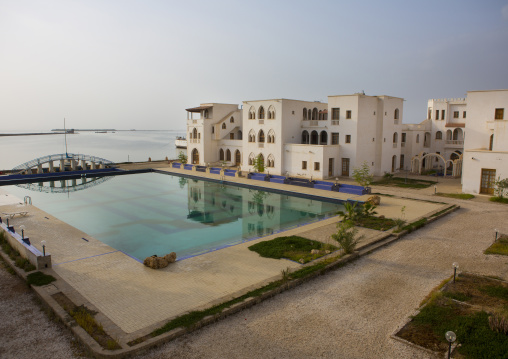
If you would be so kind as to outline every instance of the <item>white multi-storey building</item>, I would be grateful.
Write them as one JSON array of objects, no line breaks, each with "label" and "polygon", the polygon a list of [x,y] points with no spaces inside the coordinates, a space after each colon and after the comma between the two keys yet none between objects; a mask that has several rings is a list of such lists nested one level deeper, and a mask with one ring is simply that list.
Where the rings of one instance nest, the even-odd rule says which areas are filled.
[{"label": "white multi-storey building", "polygon": [[352,169],[366,162],[375,176],[407,169],[417,173],[433,169],[459,177],[463,166],[463,190],[469,193],[483,193],[492,192],[492,183],[495,176],[508,177],[508,131],[504,110],[508,105],[508,90],[491,91],[470,91],[466,99],[432,99],[428,101],[427,118],[419,124],[402,124],[403,98],[387,96],[369,96],[362,93],[348,95],[328,96],[328,103],[279,99],[251,101],[244,101],[242,108],[232,104],[205,103],[195,108],[187,109],[188,155],[190,163],[198,165],[216,165],[221,162],[225,164],[240,167],[244,170],[253,171],[255,158],[262,159],[267,173],[278,175],[299,176],[316,179],[334,178],[338,176],[351,176]]}]

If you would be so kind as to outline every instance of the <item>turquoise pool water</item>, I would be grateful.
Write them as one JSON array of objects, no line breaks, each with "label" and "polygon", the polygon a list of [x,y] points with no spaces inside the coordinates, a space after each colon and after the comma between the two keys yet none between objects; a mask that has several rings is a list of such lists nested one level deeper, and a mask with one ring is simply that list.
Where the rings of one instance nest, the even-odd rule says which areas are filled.
[{"label": "turquoise pool water", "polygon": [[[335,214],[343,206],[338,204],[221,184],[155,173],[117,176],[94,186],[76,192],[48,193],[33,191],[10,185],[5,189],[21,198],[27,195],[31,197],[34,205],[107,244],[141,261],[148,256],[155,254],[160,256],[174,251],[180,259],[281,231],[289,228],[319,220]],[[77,179],[75,184],[80,185],[81,180]],[[61,186],[59,181],[55,186]]]}]

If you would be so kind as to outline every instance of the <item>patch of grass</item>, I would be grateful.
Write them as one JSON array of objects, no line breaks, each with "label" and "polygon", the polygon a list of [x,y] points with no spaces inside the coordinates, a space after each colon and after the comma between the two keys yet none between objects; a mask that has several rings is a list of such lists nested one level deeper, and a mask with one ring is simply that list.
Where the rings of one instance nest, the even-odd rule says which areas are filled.
[{"label": "patch of grass", "polygon": [[443,193],[439,192],[435,194],[438,196],[452,198],[468,200],[474,198],[475,198],[475,196],[471,194],[459,193]]},{"label": "patch of grass", "polygon": [[411,232],[420,228],[424,226],[427,222],[427,218],[423,218],[419,220],[411,223],[399,229],[394,230],[394,233],[398,233],[404,230],[406,230],[409,232]]},{"label": "patch of grass", "polygon": [[6,238],[6,233],[0,230],[0,245],[3,251],[8,255],[10,259],[14,261],[15,265],[19,268],[23,269],[26,273],[34,270],[37,268],[32,264],[25,258],[21,256],[19,252],[10,245]]},{"label": "patch of grass", "polygon": [[363,217],[358,220],[355,224],[355,225],[371,229],[385,231],[389,229],[394,227],[396,224],[395,220],[387,218],[381,218],[373,216],[369,216],[367,217]]},{"label": "patch of grass", "polygon": [[508,198],[503,197],[499,197],[493,196],[495,197],[490,197],[489,200],[494,202],[508,204]]},{"label": "patch of grass", "polygon": [[508,237],[504,236],[501,236],[500,238],[484,251],[484,254],[491,254],[508,255]]},{"label": "patch of grass", "polygon": [[435,213],[429,217],[432,217],[430,218],[438,216],[446,212],[455,207],[456,207],[456,205],[452,205],[454,206],[451,206],[445,209]]},{"label": "patch of grass", "polygon": [[480,288],[480,291],[492,297],[494,297],[502,299],[507,301],[508,303],[508,288],[500,285],[489,285]]},{"label": "patch of grass", "polygon": [[27,282],[29,285],[40,286],[46,285],[56,280],[53,276],[49,275],[47,275],[39,271],[38,272],[32,273],[27,276]]},{"label": "patch of grass", "polygon": [[404,188],[414,188],[416,189],[427,188],[436,183],[435,181],[431,181],[425,180],[415,179],[396,177],[388,177],[386,178],[384,177],[380,180],[376,181],[371,184],[374,185],[392,186]]},{"label": "patch of grass", "polygon": [[463,302],[466,302],[472,299],[472,296],[465,293],[455,292],[444,292],[443,295],[448,298]]},{"label": "patch of grass", "polygon": [[[269,241],[260,242],[249,247],[249,250],[257,252],[262,257],[278,259],[284,258],[303,263],[305,263],[320,257],[326,254],[325,251],[322,251],[323,243],[296,236],[290,236],[286,237],[279,237]],[[328,250],[332,251],[337,250],[337,247],[329,245]],[[311,250],[319,250],[320,253],[311,254]]]}]

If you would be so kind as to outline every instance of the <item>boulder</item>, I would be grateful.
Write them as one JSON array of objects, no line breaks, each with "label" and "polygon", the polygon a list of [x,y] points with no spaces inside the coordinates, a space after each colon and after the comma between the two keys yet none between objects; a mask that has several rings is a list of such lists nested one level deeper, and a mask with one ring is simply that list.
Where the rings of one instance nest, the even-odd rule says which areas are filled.
[{"label": "boulder", "polygon": [[322,252],[320,250],[316,249],[312,249],[311,252],[311,254],[319,254]]},{"label": "boulder", "polygon": [[172,253],[166,255],[163,257],[159,257],[156,255],[151,256],[146,258],[145,259],[143,263],[144,265],[153,269],[158,269],[167,267],[170,263],[172,263],[176,261],[176,253],[174,252],[170,252]]},{"label": "boulder", "polygon": [[366,202],[371,204],[374,205],[380,205],[380,197],[376,195],[369,197]]}]

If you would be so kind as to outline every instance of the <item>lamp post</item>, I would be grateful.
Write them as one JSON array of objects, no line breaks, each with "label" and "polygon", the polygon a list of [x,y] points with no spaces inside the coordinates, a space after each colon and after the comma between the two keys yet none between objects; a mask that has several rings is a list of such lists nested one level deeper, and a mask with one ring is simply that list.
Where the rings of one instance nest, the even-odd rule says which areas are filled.
[{"label": "lamp post", "polygon": [[437,194],[437,185],[434,186],[435,194]]},{"label": "lamp post", "polygon": [[338,183],[338,177],[336,177],[335,180],[335,184],[337,187]]},{"label": "lamp post", "polygon": [[24,236],[24,229],[27,228],[23,225],[20,225],[20,227],[22,235],[22,239],[26,238]]},{"label": "lamp post", "polygon": [[459,266],[457,262],[454,262],[452,265],[454,269],[454,277],[453,281],[455,284],[456,279],[456,275],[457,269]]},{"label": "lamp post", "polygon": [[497,242],[498,236],[498,229],[495,229],[495,242]]},{"label": "lamp post", "polygon": [[456,334],[452,331],[447,331],[445,335],[446,340],[449,342],[448,359],[452,358],[451,357],[451,346],[454,341],[455,343],[456,338]]},{"label": "lamp post", "polygon": [[44,240],[42,240],[41,243],[43,251],[43,256],[45,256],[45,251],[46,241]]}]

